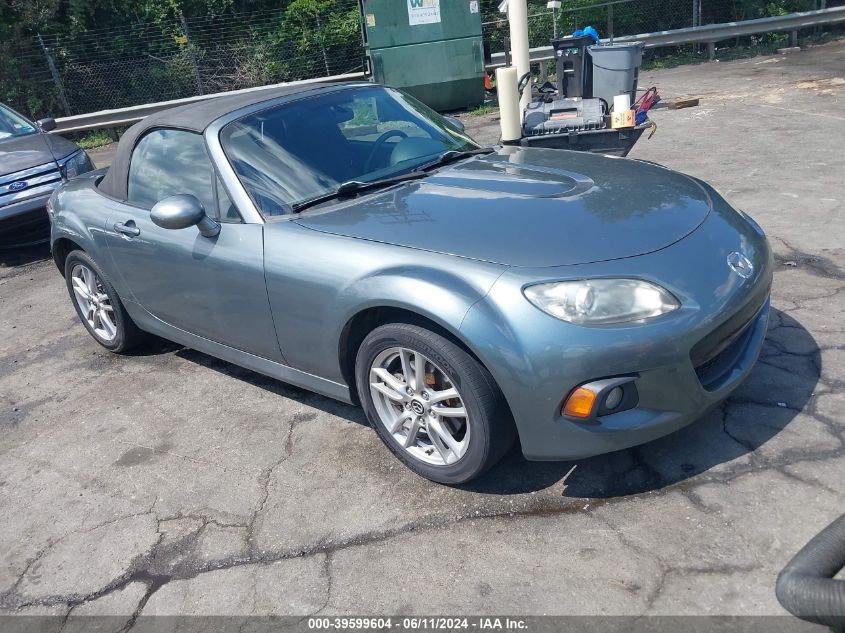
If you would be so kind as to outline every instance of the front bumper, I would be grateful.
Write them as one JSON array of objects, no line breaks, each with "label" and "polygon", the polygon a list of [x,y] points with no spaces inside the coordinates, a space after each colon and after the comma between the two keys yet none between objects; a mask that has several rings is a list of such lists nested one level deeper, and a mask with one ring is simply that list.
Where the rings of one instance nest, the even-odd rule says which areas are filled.
[{"label": "front bumper", "polygon": [[[486,298],[471,308],[460,329],[501,387],[516,422],[524,455],[531,460],[561,460],[581,458],[631,447],[664,436],[696,420],[728,396],[749,375],[759,355],[767,329],[772,272],[772,254],[763,235],[729,208],[712,213],[697,231],[666,249],[637,258],[550,269],[511,269],[500,278]],[[681,309],[645,323],[602,327],[582,327],[560,321],[538,310],[521,295],[526,283],[601,276],[641,278],[661,284],[681,300]],[[583,421],[562,416],[561,409],[568,394],[583,383],[620,376],[634,376],[639,401],[633,408]],[[727,267],[726,256],[735,250],[745,253],[754,263],[754,275],[744,280]]]},{"label": "front bumper", "polygon": [[538,460],[581,458],[639,445],[673,432],[697,420],[722,401],[746,379],[757,360],[765,338],[769,314],[769,299],[743,331],[736,342],[736,347],[725,352],[729,357],[729,367],[714,390],[705,388],[699,375],[687,357],[680,358],[676,364],[633,373],[639,399],[635,407],[618,413],[597,417],[594,421],[582,422],[561,417],[542,443],[529,446],[528,458]]},{"label": "front bumper", "polygon": [[45,207],[46,203],[52,192],[40,195],[0,207],[0,246],[22,246],[42,242],[46,242],[49,238],[49,220]]}]

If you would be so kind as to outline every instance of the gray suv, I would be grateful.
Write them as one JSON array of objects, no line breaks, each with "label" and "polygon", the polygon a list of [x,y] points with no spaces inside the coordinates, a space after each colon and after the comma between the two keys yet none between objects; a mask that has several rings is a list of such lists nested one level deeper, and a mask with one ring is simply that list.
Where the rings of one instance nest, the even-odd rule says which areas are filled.
[{"label": "gray suv", "polygon": [[73,143],[60,136],[47,133],[56,127],[54,119],[46,118],[35,123],[0,103],[0,247],[30,244],[49,240],[45,203],[55,189],[68,179],[93,169],[91,161],[87,154]]}]

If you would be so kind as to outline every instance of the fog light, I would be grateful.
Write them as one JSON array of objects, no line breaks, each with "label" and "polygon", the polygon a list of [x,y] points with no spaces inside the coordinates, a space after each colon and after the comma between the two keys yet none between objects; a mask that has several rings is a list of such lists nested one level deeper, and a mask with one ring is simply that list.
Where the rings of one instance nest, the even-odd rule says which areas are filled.
[{"label": "fog light", "polygon": [[623,389],[617,386],[612,389],[607,395],[604,401],[604,406],[607,410],[611,410],[615,409],[619,406],[622,401],[623,397]]},{"label": "fog light", "polygon": [[596,397],[594,392],[584,387],[579,387],[573,391],[567,399],[563,409],[563,414],[567,416],[579,418],[589,418],[593,409]]},{"label": "fog light", "polygon": [[621,377],[599,379],[584,383],[572,390],[561,407],[563,416],[583,421],[592,420],[600,424],[602,416],[614,414],[631,409],[637,406],[639,398],[635,384],[636,376],[619,376]]}]

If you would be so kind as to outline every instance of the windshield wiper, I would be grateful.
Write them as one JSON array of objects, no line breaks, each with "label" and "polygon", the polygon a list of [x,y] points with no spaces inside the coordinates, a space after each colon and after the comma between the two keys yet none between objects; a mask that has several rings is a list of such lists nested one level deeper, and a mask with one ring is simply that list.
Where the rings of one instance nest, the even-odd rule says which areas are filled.
[{"label": "windshield wiper", "polygon": [[487,147],[482,147],[469,150],[450,150],[442,153],[435,159],[417,168],[419,170],[426,170],[441,166],[462,159],[481,154],[489,154],[495,152],[495,148]]},{"label": "windshield wiper", "polygon": [[340,184],[335,190],[292,205],[293,212],[297,213],[303,210],[329,200],[349,197],[366,190],[374,189],[410,180],[422,179],[430,174],[422,171],[416,170],[399,175],[371,181],[348,181]]},{"label": "windshield wiper", "polygon": [[413,171],[387,178],[370,181],[358,181],[354,180],[341,183],[335,190],[292,205],[293,212],[298,213],[308,208],[333,199],[350,197],[363,191],[387,186],[405,181],[419,179],[429,176],[428,170],[458,160],[480,154],[488,154],[494,152],[494,148],[485,147],[462,151],[456,150],[450,150],[442,153],[435,159],[418,167]]}]

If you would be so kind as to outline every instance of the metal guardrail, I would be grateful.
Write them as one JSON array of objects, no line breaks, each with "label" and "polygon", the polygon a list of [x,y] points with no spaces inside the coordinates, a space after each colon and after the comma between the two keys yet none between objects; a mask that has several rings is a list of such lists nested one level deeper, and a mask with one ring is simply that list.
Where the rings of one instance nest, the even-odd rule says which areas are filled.
[{"label": "metal guardrail", "polygon": [[[797,31],[799,29],[821,25],[845,22],[845,6],[743,21],[700,26],[613,38],[613,43],[643,42],[646,48],[653,48],[686,44],[705,43],[711,46],[720,41],[737,37],[769,32]],[[555,59],[552,46],[546,46],[529,49],[531,63],[547,62]],[[490,69],[505,66],[505,53],[496,53],[491,56]]]},{"label": "metal guardrail", "polygon": [[283,86],[360,80],[365,77],[363,72],[347,74],[282,83],[211,94],[202,95],[162,102],[146,104],[124,108],[106,110],[56,119],[57,126],[53,133],[64,133],[77,132],[94,129],[106,129],[131,125],[151,114],[171,108],[201,101],[218,96],[238,94],[261,91]]}]

